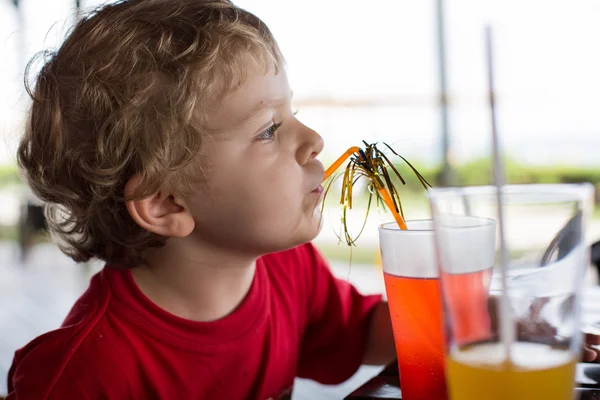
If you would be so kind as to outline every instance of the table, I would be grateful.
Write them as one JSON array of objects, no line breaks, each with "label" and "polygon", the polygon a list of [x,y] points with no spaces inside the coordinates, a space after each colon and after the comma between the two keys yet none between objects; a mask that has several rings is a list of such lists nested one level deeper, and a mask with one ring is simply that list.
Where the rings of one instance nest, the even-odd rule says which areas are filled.
[{"label": "table", "polygon": [[[350,394],[344,399],[351,400],[372,400],[401,399],[400,383],[397,363],[393,363],[388,366],[378,375],[373,378]],[[577,365],[576,378],[576,390],[579,396],[579,400],[600,400],[600,364],[580,363]],[[595,333],[600,333],[600,287],[589,287],[584,293],[582,308],[582,322],[586,331],[595,331]]]}]

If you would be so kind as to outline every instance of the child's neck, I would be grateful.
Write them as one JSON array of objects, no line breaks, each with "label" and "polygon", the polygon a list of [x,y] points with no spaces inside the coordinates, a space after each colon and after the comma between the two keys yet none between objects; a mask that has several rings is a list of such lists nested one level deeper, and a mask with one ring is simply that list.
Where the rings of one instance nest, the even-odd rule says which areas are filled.
[{"label": "child's neck", "polygon": [[256,258],[231,255],[222,250],[203,248],[197,244],[193,247],[185,245],[185,240],[179,241],[170,239],[165,246],[151,252],[147,264],[131,269],[134,280],[142,292],[158,306],[179,317],[196,321],[212,321],[225,317],[236,309],[246,296],[253,282]]}]

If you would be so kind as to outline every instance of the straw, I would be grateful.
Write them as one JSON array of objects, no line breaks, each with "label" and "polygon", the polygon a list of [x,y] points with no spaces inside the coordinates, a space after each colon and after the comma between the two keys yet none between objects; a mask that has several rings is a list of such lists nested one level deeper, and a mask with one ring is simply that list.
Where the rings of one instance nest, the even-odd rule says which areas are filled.
[{"label": "straw", "polygon": [[[397,211],[396,206],[389,192],[382,183],[375,185],[382,199],[392,214],[396,222],[401,230],[407,230],[406,224],[401,214]],[[344,161],[353,155],[360,157],[361,149],[356,146],[351,147],[338,158],[325,172],[324,181],[330,178],[330,177],[341,165]],[[343,187],[342,200],[343,206],[351,208],[352,204],[352,198],[351,187],[350,188]],[[366,175],[375,183],[381,182],[381,179],[376,171],[365,170]],[[347,202],[343,200],[345,198],[344,193],[345,189],[349,191]],[[353,179],[344,179],[352,186]],[[344,174],[347,174],[351,171],[347,168]]]},{"label": "straw", "polygon": [[496,187],[498,210],[498,221],[500,253],[502,295],[500,305],[500,334],[501,340],[504,346],[506,361],[510,362],[511,358],[510,351],[512,342],[514,342],[514,333],[507,290],[507,276],[508,258],[504,233],[503,196],[502,188],[504,184],[504,178],[503,167],[496,123],[496,107],[494,95],[493,54],[492,28],[488,25],[485,25],[486,52],[488,79],[489,100],[492,132],[493,166],[494,183]]},{"label": "straw", "polygon": [[381,187],[379,191],[382,197],[388,208],[392,213],[396,222],[401,230],[407,230],[407,227],[405,222],[401,215],[395,210],[395,207],[393,202],[388,192],[385,188]]},{"label": "straw", "polygon": [[360,148],[356,146],[350,148],[343,154],[325,171],[324,180],[327,180],[336,169],[349,157],[356,152],[359,152]]}]

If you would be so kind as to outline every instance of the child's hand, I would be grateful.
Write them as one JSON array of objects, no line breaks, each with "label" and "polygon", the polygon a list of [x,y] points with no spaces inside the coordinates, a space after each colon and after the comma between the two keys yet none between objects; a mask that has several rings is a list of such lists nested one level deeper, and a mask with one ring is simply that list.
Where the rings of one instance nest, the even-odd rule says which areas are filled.
[{"label": "child's hand", "polygon": [[597,363],[600,362],[600,346],[600,334],[592,333],[585,333],[585,337],[582,352],[582,362],[593,362]]}]

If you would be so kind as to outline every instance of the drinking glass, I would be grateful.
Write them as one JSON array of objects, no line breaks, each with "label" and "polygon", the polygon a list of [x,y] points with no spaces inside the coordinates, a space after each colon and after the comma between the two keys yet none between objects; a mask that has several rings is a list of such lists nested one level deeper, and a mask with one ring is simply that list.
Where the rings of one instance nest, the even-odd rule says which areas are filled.
[{"label": "drinking glass", "polygon": [[[487,399],[492,400],[524,400],[529,399],[572,400],[575,368],[581,345],[580,322],[580,303],[585,270],[589,265],[589,250],[584,241],[585,223],[591,213],[593,202],[593,187],[588,184],[562,184],[558,185],[506,185],[499,191],[494,187],[476,187],[433,189],[429,193],[435,237],[436,255],[439,267],[445,318],[446,377],[451,400]],[[465,275],[471,274],[475,260],[485,260],[489,255],[487,238],[473,236],[470,240],[456,241],[468,231],[476,231],[486,226],[486,221],[492,221],[496,230],[495,251],[489,265],[494,271],[488,296],[482,296],[479,290],[457,283]],[[485,324],[474,330],[465,302],[478,309]],[[473,224],[457,223],[466,217],[474,217]]]},{"label": "drinking glass", "polygon": [[[395,222],[384,224],[379,228],[380,245],[385,283],[392,322],[400,374],[400,383],[403,400],[443,400],[447,399],[444,369],[444,334],[443,311],[440,287],[439,270],[436,264],[433,225],[431,220],[406,221],[407,230],[401,230]],[[482,245],[481,254],[487,253],[487,258],[452,283],[458,287],[467,289],[474,295],[487,296],[490,282],[491,268],[494,257],[494,227],[493,222],[475,232],[465,231],[455,237],[457,246],[464,241],[486,238],[488,245]],[[463,335],[474,334],[487,328],[486,312],[478,306],[484,300],[470,304],[467,300],[471,298],[456,298],[462,304],[458,306],[464,308],[466,326]],[[457,218],[457,223],[473,224],[476,217]],[[469,255],[465,255],[465,264],[474,265],[474,261]]]}]

